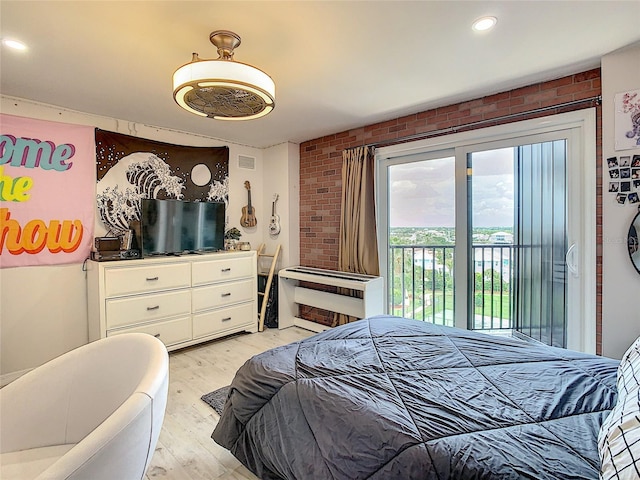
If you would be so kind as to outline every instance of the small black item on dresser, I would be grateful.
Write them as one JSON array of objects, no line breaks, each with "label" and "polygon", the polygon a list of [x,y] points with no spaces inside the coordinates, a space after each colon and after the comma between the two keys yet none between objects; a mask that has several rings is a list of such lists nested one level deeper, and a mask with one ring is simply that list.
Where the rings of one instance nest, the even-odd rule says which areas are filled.
[{"label": "small black item on dresser", "polygon": [[140,252],[137,250],[126,250],[122,251],[118,250],[114,250],[110,251],[95,251],[91,252],[91,260],[102,262],[103,261],[110,261],[132,259],[140,258]]},{"label": "small black item on dresser", "polygon": [[95,237],[95,247],[98,252],[108,252],[119,251],[121,248],[121,241],[119,237]]}]

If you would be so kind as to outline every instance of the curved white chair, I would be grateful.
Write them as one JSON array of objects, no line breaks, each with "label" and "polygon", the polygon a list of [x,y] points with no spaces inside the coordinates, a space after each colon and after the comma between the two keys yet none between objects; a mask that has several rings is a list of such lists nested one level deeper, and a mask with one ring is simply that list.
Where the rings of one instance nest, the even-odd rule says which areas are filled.
[{"label": "curved white chair", "polygon": [[168,390],[168,355],[164,344],[153,336],[141,333],[130,333],[118,335],[90,343],[65,354],[31,371],[0,390],[0,478],[25,480],[34,479],[42,480],[65,479],[116,480],[143,479],[158,440],[164,416]]}]

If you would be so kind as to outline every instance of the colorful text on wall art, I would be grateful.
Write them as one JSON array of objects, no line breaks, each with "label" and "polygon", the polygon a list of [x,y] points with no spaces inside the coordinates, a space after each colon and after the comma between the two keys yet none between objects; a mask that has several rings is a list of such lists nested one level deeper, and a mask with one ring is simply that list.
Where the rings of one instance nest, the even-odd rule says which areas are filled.
[{"label": "colorful text on wall art", "polygon": [[93,235],[95,154],[94,128],[0,114],[0,264],[1,268],[24,266],[81,263],[89,254]]}]

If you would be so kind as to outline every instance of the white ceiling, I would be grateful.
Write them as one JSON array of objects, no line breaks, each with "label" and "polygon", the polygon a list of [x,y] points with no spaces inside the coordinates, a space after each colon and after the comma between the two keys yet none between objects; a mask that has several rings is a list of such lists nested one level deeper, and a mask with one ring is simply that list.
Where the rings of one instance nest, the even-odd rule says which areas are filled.
[{"label": "white ceiling", "polygon": [[[0,35],[21,40],[30,47],[25,53],[1,48],[0,93],[7,95],[154,126],[195,133],[255,147],[265,147],[288,141],[297,143],[333,133],[554,78],[599,66],[602,55],[640,40],[640,1],[154,1],[0,1]],[[192,52],[198,52],[201,58],[218,58],[208,34],[215,29],[233,30],[243,38],[234,59],[254,65],[271,75],[276,84],[276,109],[263,119],[241,122],[225,122],[199,117],[183,111],[173,101],[171,79],[174,69],[190,61]],[[484,15],[495,15],[499,20],[492,32],[480,34],[471,31],[472,20]]]}]

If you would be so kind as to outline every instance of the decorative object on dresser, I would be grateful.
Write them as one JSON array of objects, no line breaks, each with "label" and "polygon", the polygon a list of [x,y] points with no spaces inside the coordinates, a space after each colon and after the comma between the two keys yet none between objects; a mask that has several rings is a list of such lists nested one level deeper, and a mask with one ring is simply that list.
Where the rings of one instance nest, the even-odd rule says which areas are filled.
[{"label": "decorative object on dresser", "polygon": [[245,181],[244,185],[247,190],[248,201],[247,205],[242,208],[242,214],[240,222],[240,226],[247,228],[256,226],[257,222],[255,215],[255,209],[252,205],[251,200],[251,187],[249,181]]},{"label": "decorative object on dresser", "polygon": [[269,224],[269,233],[272,235],[278,235],[281,229],[280,224],[280,217],[276,214],[275,207],[277,201],[279,197],[278,194],[274,194],[274,199],[272,203],[272,213]]},{"label": "decorative object on dresser", "polygon": [[119,250],[115,251],[91,251],[91,260],[102,262],[103,261],[108,261],[123,260],[140,258],[140,252],[137,250]]},{"label": "decorative object on dresser", "polygon": [[251,246],[250,242],[238,242],[236,246],[237,250],[243,251],[247,251],[251,250]]},{"label": "decorative object on dresser", "polygon": [[87,261],[88,279],[88,299],[89,339],[93,340],[127,332],[142,332],[151,334],[163,341],[169,350],[180,348],[241,331],[257,332],[257,264],[255,251],[242,251],[152,258],[101,263]]},{"label": "decorative object on dresser", "polygon": [[116,237],[96,237],[94,240],[94,244],[96,251],[100,252],[111,251],[121,251],[121,242],[120,238]]},{"label": "decorative object on dresser", "polygon": [[224,235],[225,242],[224,246],[225,250],[235,250],[237,242],[241,237],[241,233],[238,228],[234,227],[230,227],[232,228],[227,229]]},{"label": "decorative object on dresser", "polygon": [[94,240],[95,251],[91,251],[91,259],[95,261],[110,261],[140,258],[140,251],[136,249],[131,249],[132,241],[132,231],[129,230],[119,237],[96,237]]}]

